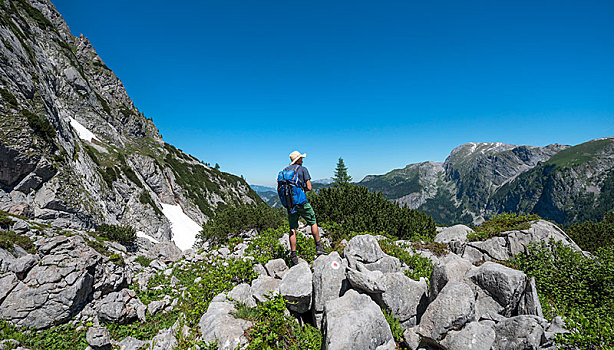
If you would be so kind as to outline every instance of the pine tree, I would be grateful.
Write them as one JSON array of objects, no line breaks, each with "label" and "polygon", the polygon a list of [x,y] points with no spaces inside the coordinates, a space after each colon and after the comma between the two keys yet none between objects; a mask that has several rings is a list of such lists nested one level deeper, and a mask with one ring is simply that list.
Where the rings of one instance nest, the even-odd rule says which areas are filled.
[{"label": "pine tree", "polygon": [[348,174],[347,169],[342,158],[340,157],[337,164],[333,178],[332,177],[334,184],[338,185],[350,183],[352,181],[352,177]]}]

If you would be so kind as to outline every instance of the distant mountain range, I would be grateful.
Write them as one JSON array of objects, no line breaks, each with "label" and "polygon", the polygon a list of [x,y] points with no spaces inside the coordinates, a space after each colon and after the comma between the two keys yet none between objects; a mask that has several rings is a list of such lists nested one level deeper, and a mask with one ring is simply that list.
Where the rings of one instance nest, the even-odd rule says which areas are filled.
[{"label": "distant mountain range", "polygon": [[557,144],[542,147],[532,146],[521,146],[499,143],[469,143],[456,147],[444,162],[427,162],[411,164],[402,169],[396,169],[382,175],[368,175],[359,184],[375,191],[381,191],[385,197],[398,203],[428,213],[441,225],[449,225],[459,223],[476,224],[495,214],[505,212],[519,212],[536,213],[542,217],[564,225],[587,220],[599,220],[605,212],[614,208],[614,136],[590,141],[573,147]]}]

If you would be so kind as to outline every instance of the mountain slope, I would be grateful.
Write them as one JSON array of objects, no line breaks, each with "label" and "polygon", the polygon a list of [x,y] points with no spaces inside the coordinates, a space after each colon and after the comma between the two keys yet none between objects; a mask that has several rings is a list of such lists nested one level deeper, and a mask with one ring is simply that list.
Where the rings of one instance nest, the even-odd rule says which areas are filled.
[{"label": "mountain slope", "polygon": [[358,183],[376,191],[382,191],[387,198],[430,214],[439,224],[448,225],[457,223],[476,224],[488,217],[501,212],[531,212],[564,224],[586,219],[599,219],[604,212],[614,207],[611,203],[611,184],[614,180],[611,143],[610,139],[596,140],[572,147],[556,144],[543,147],[514,145],[499,143],[469,143],[456,147],[443,164],[430,162],[409,165],[403,169],[397,169],[383,175],[370,175]]},{"label": "mountain slope", "polygon": [[172,238],[171,224],[163,212],[163,205],[178,206],[195,223],[202,224],[219,208],[232,203],[253,203],[261,200],[242,178],[209,167],[163,141],[151,119],[146,118],[132,103],[121,82],[100,58],[87,38],[74,36],[54,6],[48,0],[6,0],[0,3],[0,197],[0,209],[47,221],[58,227],[91,228],[101,223],[130,225],[157,239],[167,240]]},{"label": "mountain slope", "polygon": [[488,210],[492,212],[531,212],[565,225],[575,222],[591,220],[598,221],[602,219],[604,214],[614,207],[614,137],[594,140],[560,151],[547,161],[520,175],[514,181],[504,185],[493,195],[488,204]]}]

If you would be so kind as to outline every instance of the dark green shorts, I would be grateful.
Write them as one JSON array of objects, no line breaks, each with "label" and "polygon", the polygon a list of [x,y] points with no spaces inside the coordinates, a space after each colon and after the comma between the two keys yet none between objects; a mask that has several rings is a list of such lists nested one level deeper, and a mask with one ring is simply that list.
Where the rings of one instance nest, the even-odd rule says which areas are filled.
[{"label": "dark green shorts", "polygon": [[290,229],[294,229],[298,228],[298,222],[300,216],[306,220],[307,224],[311,225],[316,224],[316,217],[313,209],[309,203],[305,203],[305,204],[297,206],[296,212],[292,214],[288,214],[288,217]]}]

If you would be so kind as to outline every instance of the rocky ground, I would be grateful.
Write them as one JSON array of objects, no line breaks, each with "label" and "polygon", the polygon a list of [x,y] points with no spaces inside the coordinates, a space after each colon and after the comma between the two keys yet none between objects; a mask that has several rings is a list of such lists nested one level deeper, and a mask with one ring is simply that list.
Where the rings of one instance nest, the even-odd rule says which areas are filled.
[{"label": "rocky ground", "polygon": [[[496,262],[520,252],[532,241],[558,240],[577,248],[562,230],[547,221],[534,221],[528,230],[509,232],[482,242],[466,242],[469,228],[459,225],[441,229],[435,240],[438,248],[401,241],[394,242],[381,236],[359,235],[352,237],[343,248],[313,260],[310,255],[290,269],[283,258],[274,259],[273,251],[286,252],[288,241],[282,230],[262,235],[252,230],[222,246],[206,245],[198,251],[181,251],[171,243],[155,243],[139,237],[136,246],[130,247],[102,239],[93,232],[63,230],[13,217],[10,229],[20,240],[13,246],[0,248],[0,316],[2,320],[0,349],[61,349],[52,339],[60,339],[74,348],[105,349],[224,349],[247,348],[255,338],[252,329],[259,326],[256,319],[240,316],[262,305],[282,300],[287,318],[299,328],[318,329],[323,349],[394,349],[400,346],[411,349],[554,349],[554,336],[564,331],[562,318],[544,319],[534,281],[521,272]],[[433,265],[422,278],[405,256],[420,257]],[[302,228],[298,245],[311,243],[306,228]]]}]

